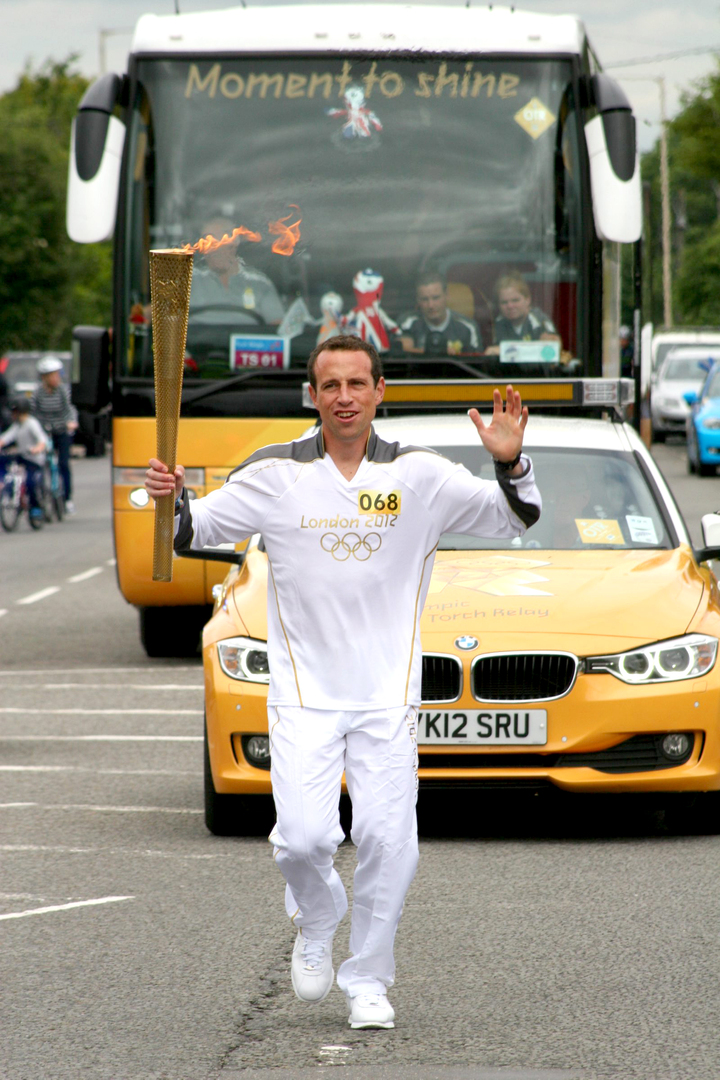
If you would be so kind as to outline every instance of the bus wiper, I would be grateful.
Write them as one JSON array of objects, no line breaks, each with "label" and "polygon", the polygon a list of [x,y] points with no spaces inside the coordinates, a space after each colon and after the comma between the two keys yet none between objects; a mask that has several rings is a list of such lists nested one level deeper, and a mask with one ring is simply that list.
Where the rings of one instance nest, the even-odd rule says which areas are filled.
[{"label": "bus wiper", "polygon": [[230,379],[218,379],[213,381],[212,384],[195,393],[189,393],[187,396],[183,395],[183,406],[192,405],[199,401],[206,399],[222,391],[233,388],[245,382],[259,374],[266,374],[267,372],[261,368],[254,368]]}]

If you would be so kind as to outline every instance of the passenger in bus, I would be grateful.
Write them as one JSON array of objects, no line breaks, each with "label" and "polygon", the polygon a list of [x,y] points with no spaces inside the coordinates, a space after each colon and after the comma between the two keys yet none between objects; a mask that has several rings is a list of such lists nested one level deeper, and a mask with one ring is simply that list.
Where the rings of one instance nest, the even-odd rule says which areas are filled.
[{"label": "passenger in bus", "polygon": [[498,279],[495,289],[497,301],[498,313],[494,321],[495,343],[486,349],[487,355],[497,355],[500,351],[499,347],[502,342],[537,341],[557,341],[562,351],[562,340],[550,317],[539,308],[532,305],[532,298],[529,286],[520,273],[507,273]]},{"label": "passenger in bus", "polygon": [[456,355],[464,353],[482,353],[483,347],[480,329],[474,321],[448,308],[447,281],[439,271],[429,270],[419,276],[416,287],[417,311],[401,321],[402,344],[406,352],[415,354]]},{"label": "passenger in bus", "polygon": [[[197,323],[234,323],[245,326],[260,325],[276,326],[283,319],[284,309],[274,284],[264,273],[248,265],[238,254],[239,237],[235,242],[225,244],[209,253],[197,259],[193,275],[190,303],[190,317]],[[217,216],[205,222],[202,228],[202,235],[221,239],[226,234],[231,235],[235,226],[229,218]]]}]

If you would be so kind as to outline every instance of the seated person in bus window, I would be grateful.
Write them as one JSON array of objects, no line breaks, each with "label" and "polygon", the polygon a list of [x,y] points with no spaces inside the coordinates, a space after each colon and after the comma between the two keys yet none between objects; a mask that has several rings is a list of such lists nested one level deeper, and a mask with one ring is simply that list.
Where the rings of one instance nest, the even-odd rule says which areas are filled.
[{"label": "seated person in bus window", "polygon": [[550,317],[539,308],[532,306],[532,298],[528,284],[520,274],[510,273],[499,277],[495,290],[499,312],[494,321],[495,344],[487,348],[487,353],[497,355],[500,351],[499,346],[502,342],[537,341],[542,340],[559,342],[562,348],[561,338]]},{"label": "seated person in bus window", "polygon": [[418,277],[416,294],[418,311],[402,320],[400,325],[403,345],[406,352],[418,354],[448,355],[458,355],[462,353],[481,353],[483,348],[480,330],[475,322],[448,308],[447,285],[443,275],[436,271],[427,271]]},{"label": "seated person in bus window", "polygon": [[[264,273],[248,265],[238,254],[239,237],[235,242],[224,244],[213,251],[197,257],[193,275],[190,302],[190,315],[194,322],[215,323],[236,323],[243,326],[264,325],[276,326],[283,319],[284,309],[274,284]],[[225,235],[232,235],[234,225],[230,219],[218,215],[204,223],[201,236],[212,236],[219,240]]]}]

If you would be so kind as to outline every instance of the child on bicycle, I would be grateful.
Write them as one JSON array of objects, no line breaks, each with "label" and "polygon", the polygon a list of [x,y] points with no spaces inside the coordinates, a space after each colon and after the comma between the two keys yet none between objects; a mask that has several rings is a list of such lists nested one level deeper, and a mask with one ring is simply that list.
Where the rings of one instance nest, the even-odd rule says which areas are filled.
[{"label": "child on bicycle", "polygon": [[[38,500],[38,486],[41,481],[42,473],[50,443],[48,437],[37,419],[30,414],[30,402],[25,398],[14,403],[12,407],[12,423],[0,436],[0,448],[14,442],[18,452],[18,459],[25,467],[27,474],[27,484],[31,516],[38,517],[43,513]],[[4,478],[8,456],[0,453],[0,484]]]}]

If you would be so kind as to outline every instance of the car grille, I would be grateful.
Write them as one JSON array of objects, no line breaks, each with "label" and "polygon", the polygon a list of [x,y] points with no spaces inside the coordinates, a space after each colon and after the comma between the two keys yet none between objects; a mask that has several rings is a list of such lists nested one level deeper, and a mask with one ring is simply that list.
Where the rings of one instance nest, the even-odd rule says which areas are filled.
[{"label": "car grille", "polygon": [[422,686],[421,693],[423,702],[442,701],[456,701],[460,697],[462,680],[462,665],[458,658],[447,655],[423,654],[422,671]]},{"label": "car grille", "polygon": [[419,764],[421,770],[434,768],[450,770],[455,769],[525,769],[543,770],[567,767],[587,767],[608,773],[625,773],[655,771],[683,765],[691,757],[694,747],[694,739],[686,756],[676,761],[669,761],[662,753],[661,746],[663,735],[656,735],[636,735],[606,750],[578,753],[567,752],[546,754],[525,752],[471,753],[424,753],[420,747]]},{"label": "car grille", "polygon": [[472,692],[476,699],[485,702],[534,701],[549,700],[568,694],[574,683],[578,665],[577,657],[563,653],[522,653],[481,656],[474,661],[472,668]]}]

